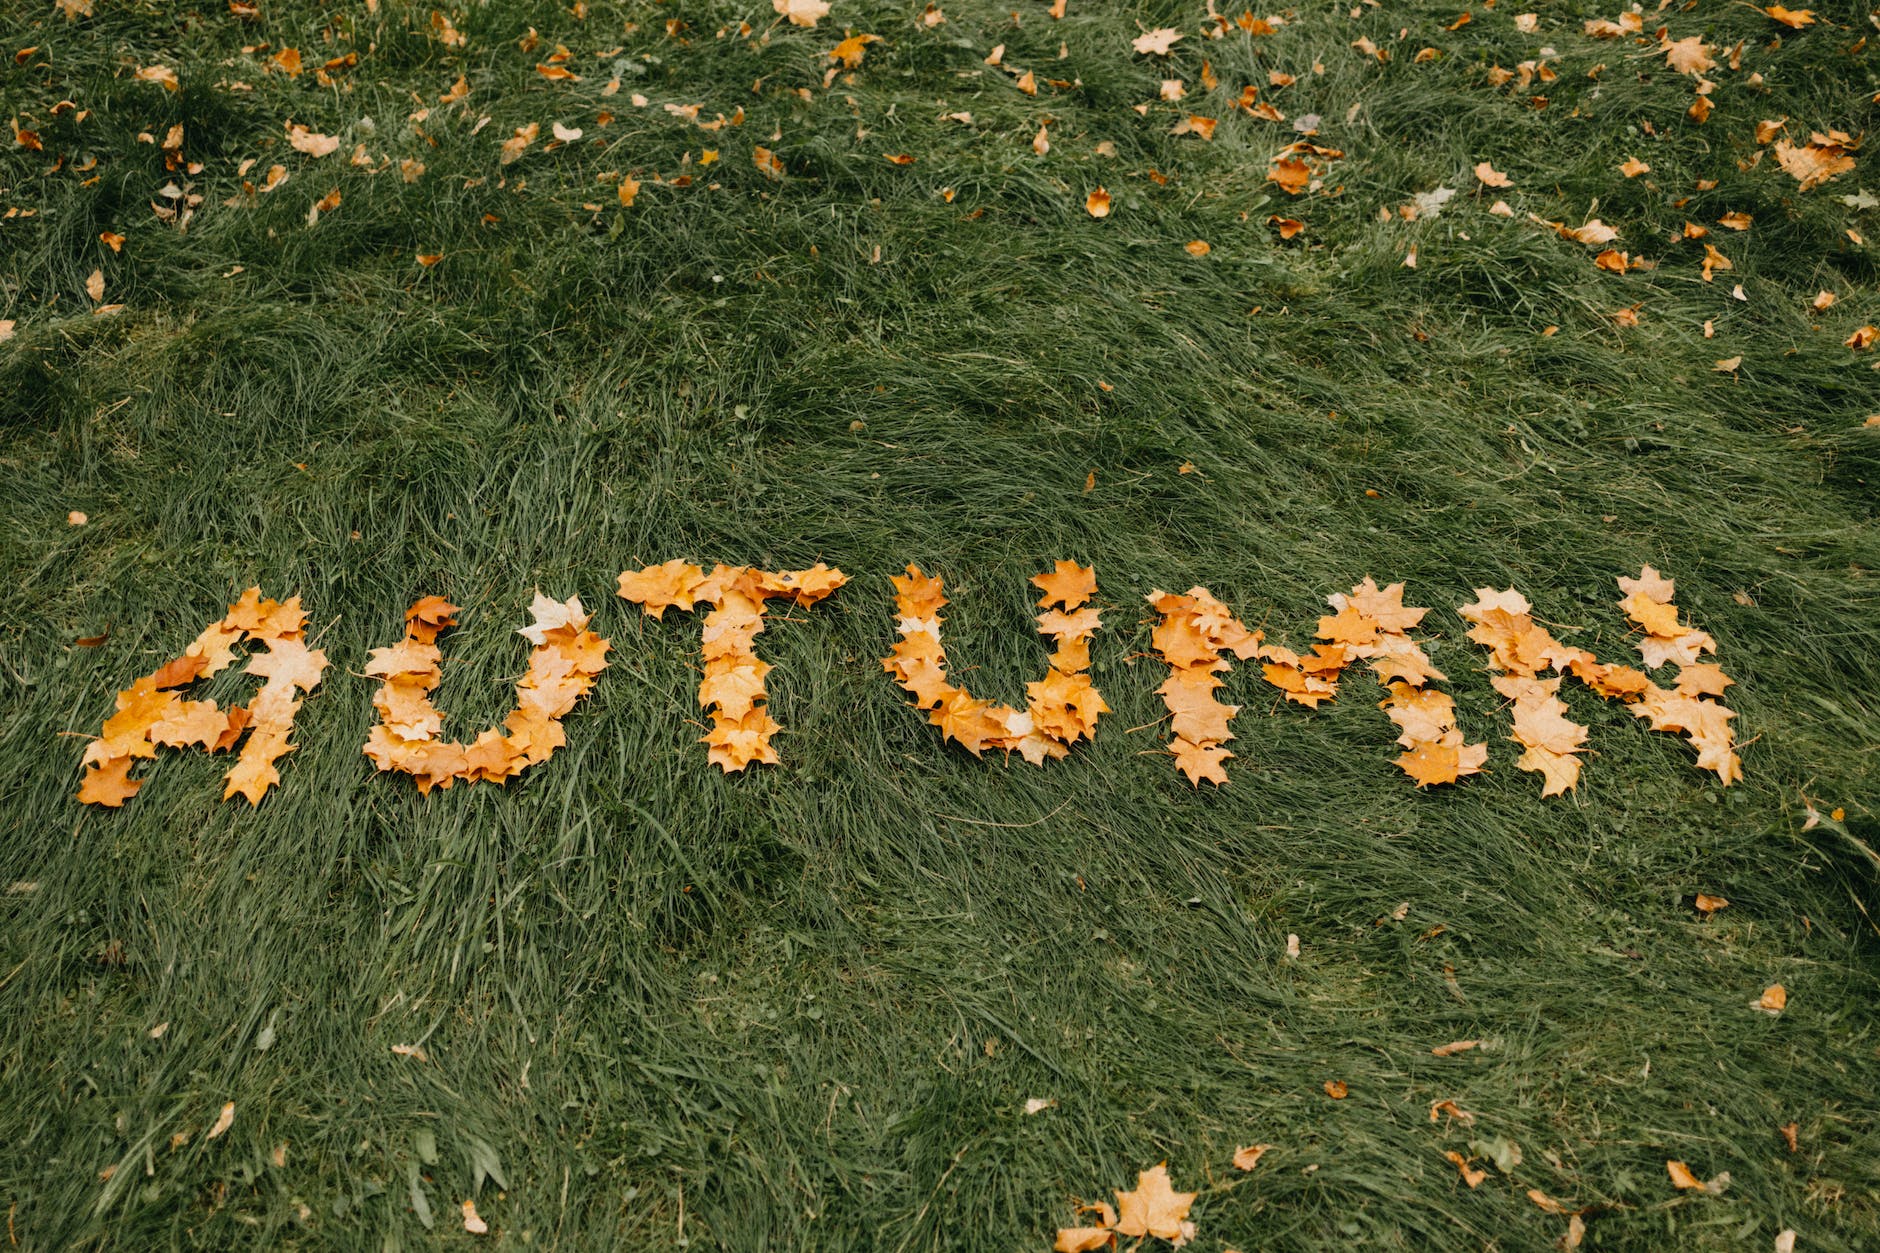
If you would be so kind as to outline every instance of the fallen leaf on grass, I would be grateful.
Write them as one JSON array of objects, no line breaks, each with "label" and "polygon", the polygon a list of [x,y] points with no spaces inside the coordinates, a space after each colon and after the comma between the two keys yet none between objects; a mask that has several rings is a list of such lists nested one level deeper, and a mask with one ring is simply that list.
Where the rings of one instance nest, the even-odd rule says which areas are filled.
[{"label": "fallen leaf on grass", "polygon": [[1165,1162],[1149,1171],[1139,1172],[1137,1188],[1133,1191],[1116,1193],[1118,1219],[1114,1228],[1119,1235],[1136,1237],[1152,1235],[1169,1240],[1182,1240],[1192,1236],[1195,1226],[1187,1220],[1187,1215],[1198,1193],[1181,1193],[1174,1191]]},{"label": "fallen leaf on grass", "polygon": [[338,137],[313,132],[304,126],[289,122],[287,126],[287,136],[291,147],[304,154],[317,158],[328,156],[337,150],[341,142]]},{"label": "fallen leaf on grass", "polygon": [[1460,1176],[1470,1189],[1475,1189],[1487,1178],[1487,1170],[1472,1168],[1469,1164],[1470,1159],[1465,1158],[1462,1154],[1454,1150],[1446,1150],[1444,1156],[1456,1166]]},{"label": "fallen leaf on grass", "polygon": [[502,142],[499,158],[499,164],[508,165],[519,159],[534,142],[540,131],[539,123],[533,122],[514,128],[511,136]]},{"label": "fallen leaf on grass", "polygon": [[1475,177],[1485,186],[1500,188],[1512,186],[1512,180],[1504,173],[1495,170],[1491,163],[1486,160],[1477,164],[1474,168]]},{"label": "fallen leaf on grass", "polygon": [[204,1138],[212,1140],[218,1138],[229,1130],[233,1123],[236,1105],[232,1101],[224,1104],[214,1124]]},{"label": "fallen leaf on grass", "polygon": [[1636,158],[1629,158],[1618,167],[1627,179],[1636,177],[1650,171],[1650,165]]},{"label": "fallen leaf on grass", "polygon": [[773,9],[791,24],[800,27],[814,27],[821,18],[827,15],[831,6],[827,0],[773,0]]},{"label": "fallen leaf on grass", "polygon": [[1751,1007],[1773,1016],[1779,1015],[1786,1009],[1787,993],[1783,985],[1778,984],[1767,987],[1756,1001],[1751,1003]]},{"label": "fallen leaf on grass", "polygon": [[1100,219],[1105,218],[1109,215],[1111,208],[1111,196],[1104,187],[1100,186],[1086,196],[1085,206],[1087,213],[1093,218]]},{"label": "fallen leaf on grass", "polygon": [[1208,256],[1211,251],[1211,245],[1205,240],[1193,240],[1183,245],[1185,251],[1196,258]]},{"label": "fallen leaf on grass", "polygon": [[1688,75],[1697,75],[1716,66],[1715,60],[1708,55],[1709,48],[1698,35],[1679,40],[1664,40],[1659,50],[1665,56],[1669,68]]},{"label": "fallen leaf on grass", "polygon": [[1529,1189],[1526,1194],[1528,1199],[1547,1213],[1557,1215],[1571,1214],[1575,1212],[1568,1206],[1537,1189]]},{"label": "fallen leaf on grass", "polygon": [[1168,55],[1173,43],[1184,37],[1176,28],[1160,28],[1143,34],[1132,41],[1132,46],[1136,52],[1146,55]]},{"label": "fallen leaf on grass", "polygon": [[1683,1161],[1667,1160],[1666,1166],[1669,1177],[1674,1186],[1681,1190],[1691,1190],[1702,1191],[1711,1195],[1719,1195],[1728,1187],[1731,1178],[1729,1172],[1723,1172],[1707,1182],[1697,1178]]},{"label": "fallen leaf on grass", "polygon": [[95,269],[86,280],[85,286],[88,295],[94,303],[100,302],[104,299],[105,287],[105,281],[101,269]]},{"label": "fallen leaf on grass", "polygon": [[1429,1110],[1429,1121],[1435,1124],[1439,1119],[1439,1115],[1451,1118],[1466,1125],[1472,1124],[1475,1119],[1473,1113],[1460,1108],[1453,1099],[1442,1099],[1431,1103]]},{"label": "fallen leaf on grass", "polygon": [[429,1062],[428,1054],[421,1045],[396,1044],[389,1047],[394,1055],[409,1057],[420,1062]]},{"label": "fallen leaf on grass", "polygon": [[1243,1172],[1253,1170],[1264,1154],[1274,1146],[1266,1144],[1238,1147],[1232,1159],[1235,1167]]},{"label": "fallen leaf on grass", "polygon": [[489,1229],[487,1224],[478,1214],[473,1200],[466,1199],[461,1204],[464,1227],[466,1231],[472,1234],[486,1234]]},{"label": "fallen leaf on grass", "polygon": [[1029,1115],[1034,1115],[1043,1111],[1058,1106],[1055,1099],[1033,1097],[1027,1100],[1024,1107],[1024,1114]]},{"label": "fallen leaf on grass", "polygon": [[1446,1057],[1477,1048],[1481,1045],[1481,1041],[1474,1039],[1456,1041],[1433,1047],[1431,1051],[1432,1055],[1438,1057]]},{"label": "fallen leaf on grass", "polygon": [[1778,1129],[1784,1140],[1788,1151],[1792,1154],[1799,1152],[1799,1123],[1792,1122]]},{"label": "fallen leaf on grass", "polygon": [[1695,899],[1695,905],[1698,910],[1708,915],[1728,906],[1730,902],[1725,898],[1698,892]]},{"label": "fallen leaf on grass", "polygon": [[842,40],[827,54],[830,60],[850,69],[858,68],[863,62],[867,45],[882,41],[880,36],[865,33],[849,35]]},{"label": "fallen leaf on grass", "polygon": [[1347,1083],[1341,1080],[1326,1080],[1322,1086],[1324,1091],[1329,1098],[1336,1100],[1342,1100],[1348,1096],[1349,1090]]},{"label": "fallen leaf on grass", "polygon": [[1849,153],[1853,141],[1838,132],[1832,132],[1827,137],[1815,132],[1807,145],[1795,145],[1785,138],[1777,141],[1774,151],[1781,167],[1799,182],[1801,191],[1805,192],[1855,168],[1855,158]]}]

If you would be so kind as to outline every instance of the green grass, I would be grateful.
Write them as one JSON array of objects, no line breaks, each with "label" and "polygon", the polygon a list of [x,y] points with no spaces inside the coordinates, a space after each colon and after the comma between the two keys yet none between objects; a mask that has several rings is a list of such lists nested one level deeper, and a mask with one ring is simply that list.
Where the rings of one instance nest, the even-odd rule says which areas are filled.
[{"label": "green grass", "polygon": [[[1853,5],[1798,33],[1718,0],[1645,18],[1744,52],[1702,128],[1684,118],[1692,88],[1645,45],[1586,39],[1579,20],[1618,9],[1538,0],[1539,32],[1462,2],[1308,6],[1271,38],[1200,38],[1201,5],[994,2],[951,0],[931,30],[914,5],[842,0],[817,31],[776,28],[761,2],[450,7],[467,49],[431,38],[428,5],[263,1],[259,23],[207,5],[108,0],[73,25],[36,0],[1,17],[1,97],[45,146],[1,156],[0,242],[0,431],[0,1059],[0,1203],[19,1248],[471,1246],[455,1206],[472,1195],[502,1248],[1044,1249],[1075,1211],[1163,1159],[1197,1201],[1198,1248],[1546,1248],[1566,1230],[1526,1190],[1589,1208],[1585,1248],[1765,1248],[1786,1227],[1811,1251],[1880,1244],[1880,880],[1880,539],[1880,375],[1842,340],[1879,316],[1880,213],[1850,203],[1873,163],[1806,195],[1753,144],[1753,122],[1872,132],[1880,39]],[[1409,788],[1362,674],[1320,713],[1280,708],[1243,666],[1231,787],[1192,792],[1164,758],[1143,592],[1202,584],[1297,646],[1329,594],[1367,575],[1408,582],[1490,774],[1438,793]],[[1561,638],[1630,660],[1613,578],[1661,567],[1733,676],[1747,779],[1722,790],[1684,745],[1568,689],[1595,749],[1576,794],[1542,802],[1455,609],[1479,586],[1520,586]],[[80,751],[122,686],[176,652],[248,584],[302,597],[333,668],[302,714],[281,786],[257,809],[218,802],[224,760],[170,752],[120,813],[75,804]],[[420,796],[366,761],[366,649],[396,640],[405,604],[433,592],[465,605],[439,696],[460,736],[502,715],[528,646],[514,635],[533,590],[583,597],[616,653],[555,759],[511,784]],[[888,576],[913,560],[949,579],[954,668],[1007,701],[1042,668],[1025,578],[1064,555],[1096,563],[1107,617],[1093,672],[1114,710],[1091,745],[1042,771],[945,748],[878,668],[893,638]],[[696,618],[650,622],[611,595],[616,572],[674,556],[785,568],[828,559],[855,581],[762,636],[785,766],[721,778],[696,742]],[[1300,81],[1266,96],[1343,152],[1318,194],[1291,199],[1263,180],[1290,127],[1231,114],[1226,98],[1277,67]],[[1526,215],[1575,223],[1596,212],[1657,269],[1612,276]],[[1523,1160],[1471,1192],[1441,1153],[1504,1137]],[[859,71],[822,90],[823,55],[846,27],[883,35]],[[1131,110],[1175,74],[1214,141],[1167,135],[1175,109]],[[1486,81],[1548,45],[1559,77],[1522,94]],[[1165,67],[1129,52],[1137,21],[1189,31]],[[1684,220],[1703,222],[1736,268],[1703,284]],[[982,58],[1000,42],[1008,65],[1077,84],[1026,98]],[[185,233],[151,214],[167,181],[204,197]],[[1378,219],[1437,185],[1461,189],[1436,220]],[[1733,1179],[1720,1197],[1673,1191],[1664,1161]],[[322,161],[287,148],[288,119],[345,141]],[[240,48],[298,46],[310,69],[292,81]],[[155,143],[177,121],[200,173],[169,172]],[[532,68],[560,41],[581,83],[550,84]],[[746,118],[712,133],[665,112],[667,102]],[[251,198],[236,171],[249,157],[290,179]],[[533,120],[543,141],[501,168],[499,140]],[[121,314],[93,317],[84,281],[97,268]],[[1486,158],[1517,185],[1479,196],[1469,169]],[[638,172],[639,202],[622,211],[606,172]],[[1779,1019],[1747,1007],[1777,981],[1792,998]],[[361,59],[322,87],[310,67],[352,49]],[[1472,1129],[1429,1121],[1442,1098],[1476,1113]],[[178,71],[178,93],[131,76],[152,63]],[[1108,221],[1081,209],[1099,182],[1116,196]],[[772,183],[750,161],[762,142],[788,169]],[[1364,34],[1395,53],[1382,67],[1348,46]],[[1462,1037],[1490,1047],[1441,1060],[1429,1048]],[[551,120],[588,134],[545,152]],[[1234,1147],[1276,1146],[1242,1177]],[[1309,224],[1281,245],[1268,214]],[[463,74],[466,110],[435,102]],[[1733,902],[1705,922],[1695,892]]]}]

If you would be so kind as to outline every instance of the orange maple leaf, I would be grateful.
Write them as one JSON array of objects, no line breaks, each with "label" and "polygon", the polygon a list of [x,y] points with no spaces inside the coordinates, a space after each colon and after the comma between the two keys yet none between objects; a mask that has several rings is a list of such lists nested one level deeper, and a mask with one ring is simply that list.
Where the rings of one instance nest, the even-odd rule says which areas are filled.
[{"label": "orange maple leaf", "polygon": [[1090,599],[1098,587],[1093,568],[1082,567],[1069,560],[1058,560],[1052,571],[1031,577],[1030,582],[1044,592],[1036,604],[1045,607],[1057,602],[1067,610],[1074,610]]},{"label": "orange maple leaf", "polygon": [[1116,1192],[1118,1220],[1114,1228],[1119,1235],[1136,1237],[1151,1235],[1173,1241],[1192,1236],[1193,1225],[1187,1221],[1187,1215],[1198,1193],[1182,1193],[1174,1191],[1165,1162],[1148,1171],[1139,1172],[1136,1190]]}]

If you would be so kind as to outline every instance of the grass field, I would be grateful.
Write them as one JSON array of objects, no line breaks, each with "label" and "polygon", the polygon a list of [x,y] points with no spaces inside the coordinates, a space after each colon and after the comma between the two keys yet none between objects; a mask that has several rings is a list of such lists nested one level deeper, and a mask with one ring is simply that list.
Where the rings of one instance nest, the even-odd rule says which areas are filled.
[{"label": "grass field", "polygon": [[[0,12],[0,96],[16,130],[0,168],[0,886],[0,1195],[10,1247],[1035,1249],[1159,1161],[1196,1200],[1197,1248],[1550,1248],[1581,1211],[1584,1248],[1868,1249],[1880,1244],[1880,537],[1880,355],[1844,342],[1879,317],[1873,160],[1805,193],[1754,133],[1873,129],[1880,40],[1864,4],[1821,4],[1805,29],[1717,0],[1648,12],[1641,35],[1595,41],[1581,26],[1618,8],[1534,0],[1535,29],[1471,0],[1303,5],[1269,35],[1207,38],[1204,4],[945,0],[939,25],[916,3],[839,0],[815,29],[782,24],[764,1],[551,5],[259,0],[258,15],[148,0],[95,0],[73,21],[39,0]],[[1242,665],[1230,786],[1192,790],[1168,761],[1144,592],[1202,584],[1297,648],[1329,595],[1366,576],[1407,581],[1488,775],[1420,794],[1403,777],[1366,676],[1317,714],[1284,706]],[[1720,642],[1747,778],[1724,790],[1684,744],[1569,686],[1594,748],[1576,792],[1544,802],[1456,610],[1479,587],[1520,587],[1561,639],[1635,661],[1613,580],[1645,562],[1679,580],[1679,608]],[[175,654],[249,584],[303,599],[332,668],[301,714],[281,785],[257,807],[219,801],[226,758],[166,752],[122,811],[78,806],[79,757],[123,686]],[[528,648],[514,633],[535,590],[582,597],[615,652],[555,758],[512,783],[420,795],[361,756],[372,718],[366,649],[396,641],[408,602],[438,592],[464,606],[439,696],[461,738],[503,715]],[[1062,556],[1095,563],[1106,617],[1092,673],[1113,708],[1093,743],[1043,770],[946,747],[878,666],[895,637],[888,577],[911,561],[948,578],[954,669],[1006,701],[1043,669],[1026,578]],[[826,559],[854,581],[761,637],[785,765],[722,777],[698,745],[696,617],[649,620],[611,594],[617,572],[677,556],[790,569]],[[1528,214],[1574,226],[1597,215],[1655,268],[1615,274]],[[1303,115],[1318,115],[1321,185],[1292,197],[1267,173]],[[1698,80],[1667,67],[1657,28],[1711,47],[1709,121],[1689,118]],[[1730,1182],[1718,1195],[1671,1187],[1667,1159]],[[844,29],[882,37],[825,86]],[[1131,51],[1142,28],[1183,30],[1167,58]],[[290,147],[289,122],[341,141],[323,158]],[[1689,220],[1732,262],[1706,282]],[[1211,139],[1169,133],[1188,112],[1219,120]],[[1398,209],[1441,187],[1457,191],[1434,217]],[[1233,108],[1249,82],[1284,122]],[[1780,1017],[1750,1007],[1774,983],[1790,995]],[[532,123],[536,139],[506,166],[501,143]],[[1466,1187],[1445,1150],[1489,1173]]]}]

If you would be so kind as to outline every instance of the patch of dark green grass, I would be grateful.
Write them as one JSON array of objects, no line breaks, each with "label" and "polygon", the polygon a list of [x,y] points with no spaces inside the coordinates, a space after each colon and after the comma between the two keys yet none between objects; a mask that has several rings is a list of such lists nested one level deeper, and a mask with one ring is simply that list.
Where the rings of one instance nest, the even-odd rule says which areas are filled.
[{"label": "patch of dark green grass", "polygon": [[[0,154],[0,369],[0,1024],[0,1203],[22,1248],[389,1247],[467,1242],[456,1205],[473,1196],[498,1241],[544,1247],[1042,1248],[1091,1201],[1162,1159],[1197,1202],[1200,1248],[1546,1248],[1566,1230],[1527,1190],[1585,1209],[1592,1248],[1865,1246],[1880,1238],[1875,1029],[1880,657],[1874,360],[1842,342],[1877,319],[1868,166],[1805,195],[1752,140],[1755,120],[1868,132],[1880,81],[1853,14],[1790,33],[1742,4],[1647,16],[1743,54],[1703,127],[1653,44],[1588,40],[1585,3],[1542,4],[1533,36],[1499,10],[1422,4],[1299,12],[1271,37],[1204,39],[1195,5],[949,5],[933,29],[908,5],[843,0],[815,32],[730,3],[445,6],[468,47],[440,43],[427,6],[263,4],[261,17],[96,0],[93,18],[7,14],[0,92],[45,149]],[[1242,666],[1230,788],[1193,792],[1166,761],[1143,593],[1203,583],[1285,643],[1304,644],[1327,595],[1367,575],[1408,581],[1470,738],[1490,741],[1490,773],[1454,790],[1412,792],[1361,675],[1317,714],[1284,707]],[[1648,561],[1678,579],[1680,608],[1720,641],[1748,777],[1728,790],[1691,768],[1689,747],[1569,688],[1594,750],[1574,795],[1541,802],[1456,608],[1478,587],[1519,585],[1558,634],[1616,661],[1633,655],[1612,580]],[[302,713],[280,787],[257,809],[218,802],[224,759],[166,753],[120,813],[75,805],[79,753],[120,687],[171,655],[248,584],[302,597],[333,667]],[[396,640],[405,604],[435,591],[465,606],[438,697],[460,737],[501,717],[527,647],[513,634],[534,591],[582,596],[615,652],[555,759],[511,784],[421,796],[366,761],[366,650]],[[952,664],[983,695],[1014,701],[1043,665],[1026,577],[1063,555],[1096,562],[1106,618],[1092,673],[1114,709],[1094,742],[1043,771],[946,749],[878,668],[893,638],[888,576],[911,560],[948,578]],[[785,568],[827,559],[856,577],[834,600],[776,617],[762,638],[785,766],[726,779],[706,765],[696,698],[697,618],[646,619],[611,596],[617,572],[674,556]],[[1303,113],[1340,157],[1311,195],[1289,198],[1264,176]],[[1527,215],[1574,225],[1598,215],[1655,268],[1615,276]],[[845,27],[885,37],[825,89],[826,54]],[[1522,1153],[1471,1191],[1441,1154]],[[1704,283],[1684,222],[1702,223],[1735,267]],[[1129,52],[1138,24],[1187,30],[1165,64]],[[1718,1197],[1674,1192],[1664,1161],[1733,1178]],[[288,148],[289,119],[343,140],[319,161]],[[1228,101],[1251,81],[1289,122],[1237,115]],[[1554,80],[1492,87],[1489,69],[1544,61]],[[1399,207],[1440,186],[1458,190],[1439,216],[1405,220]],[[1168,134],[1183,110],[1221,119],[1213,142]],[[534,70],[561,43],[580,82],[557,86]],[[156,141],[180,122],[190,169],[169,169]],[[97,268],[120,314],[94,317],[84,281]],[[532,121],[542,135],[508,167],[499,142]],[[292,81],[264,60],[291,45],[310,68]],[[1778,981],[1791,997],[1779,1019],[1748,1006]],[[1250,1142],[1276,1146],[1249,1176],[1229,1163]],[[177,69],[179,93],[131,76],[152,63]],[[1100,183],[1117,207],[1098,223],[1081,206]],[[1031,98],[986,56],[1039,78]],[[1516,185],[1477,188],[1484,158]],[[1269,214],[1308,223],[1281,244]],[[551,151],[551,121],[586,131]]]}]

